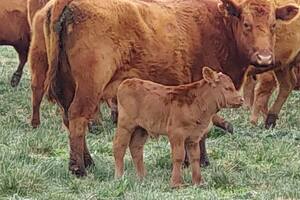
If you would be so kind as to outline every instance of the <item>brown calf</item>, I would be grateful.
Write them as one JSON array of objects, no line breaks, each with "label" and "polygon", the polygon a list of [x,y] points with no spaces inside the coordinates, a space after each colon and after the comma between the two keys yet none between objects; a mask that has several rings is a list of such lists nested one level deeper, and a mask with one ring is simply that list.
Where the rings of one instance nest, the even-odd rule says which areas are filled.
[{"label": "brown calf", "polygon": [[0,17],[1,21],[0,30],[0,45],[9,45],[14,47],[18,54],[19,60],[19,64],[17,69],[14,73],[11,79],[11,86],[16,87],[19,83],[23,73],[23,69],[26,62],[27,62],[27,58],[30,41],[30,30],[27,19],[27,10],[26,6],[27,2],[26,0],[0,0]]},{"label": "brown calf", "polygon": [[113,149],[115,160],[115,177],[122,177],[124,169],[124,156],[128,145],[130,150],[137,173],[140,178],[144,178],[145,174],[143,159],[143,147],[146,141],[148,134],[155,137],[162,135],[168,136],[171,146],[172,152],[173,168],[171,182],[171,187],[177,187],[182,184],[181,171],[181,166],[184,159],[184,146],[186,145],[192,169],[192,178],[193,184],[200,184],[201,178],[199,164],[199,142],[208,132],[212,124],[212,118],[220,109],[225,108],[239,107],[243,102],[243,100],[236,90],[232,81],[228,76],[214,71],[207,67],[203,67],[203,80],[184,85],[176,86],[166,86],[152,82],[135,78],[125,80],[120,86],[117,93],[119,117],[116,133],[113,144]]}]

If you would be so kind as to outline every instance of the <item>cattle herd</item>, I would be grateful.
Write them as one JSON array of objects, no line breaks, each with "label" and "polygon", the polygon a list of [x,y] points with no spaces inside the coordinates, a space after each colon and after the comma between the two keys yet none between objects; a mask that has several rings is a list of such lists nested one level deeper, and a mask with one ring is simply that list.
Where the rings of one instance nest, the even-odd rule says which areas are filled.
[{"label": "cattle herd", "polygon": [[[11,79],[11,87],[16,87],[21,79],[23,68],[28,58],[31,76],[32,102],[32,111],[31,126],[37,128],[40,124],[40,105],[44,95],[60,107],[63,123],[69,130],[70,157],[69,170],[77,176],[86,176],[86,168],[94,164],[85,139],[88,125],[98,120],[100,114],[99,106],[106,101],[111,109],[113,118],[117,125],[113,146],[115,162],[115,177],[122,177],[124,169],[124,157],[127,147],[129,147],[137,174],[141,179],[145,174],[143,159],[143,147],[149,135],[155,137],[166,134],[171,144],[173,167],[171,181],[172,188],[182,185],[181,170],[182,164],[191,165],[193,184],[201,184],[200,165],[209,165],[205,144],[206,136],[212,124],[232,133],[233,129],[231,123],[216,113],[223,108],[235,108],[245,104],[251,111],[250,122],[256,125],[261,114],[264,119],[266,128],[273,128],[276,124],[280,110],[293,89],[300,89],[300,13],[298,0],[65,0],[0,0],[0,17],[3,22],[0,26],[0,45],[12,45],[19,55],[20,64]],[[278,86],[279,91],[274,103],[268,108],[269,97]]]}]

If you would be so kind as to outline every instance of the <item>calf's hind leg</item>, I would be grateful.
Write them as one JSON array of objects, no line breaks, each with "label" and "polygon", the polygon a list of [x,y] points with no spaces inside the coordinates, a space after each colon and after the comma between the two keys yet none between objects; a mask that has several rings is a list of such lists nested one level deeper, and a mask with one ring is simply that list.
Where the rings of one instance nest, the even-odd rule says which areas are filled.
[{"label": "calf's hind leg", "polygon": [[124,158],[126,151],[127,148],[130,142],[130,140],[135,128],[135,125],[128,125],[120,123],[120,118],[118,121],[118,124],[115,136],[113,142],[113,152],[115,160],[115,177],[118,178],[122,177],[122,176],[124,172]]},{"label": "calf's hind leg", "polygon": [[138,177],[142,179],[146,174],[143,159],[143,154],[144,144],[146,143],[148,136],[147,131],[142,128],[138,127],[135,131],[131,138],[131,140],[129,146],[132,158],[137,172]]}]

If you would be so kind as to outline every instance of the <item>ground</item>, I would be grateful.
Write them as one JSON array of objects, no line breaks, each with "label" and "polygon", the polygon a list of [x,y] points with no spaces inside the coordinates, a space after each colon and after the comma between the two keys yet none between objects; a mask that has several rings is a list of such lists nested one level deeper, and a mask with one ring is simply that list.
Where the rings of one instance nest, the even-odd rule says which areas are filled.
[{"label": "ground", "polygon": [[[68,136],[66,131],[62,126],[61,119],[55,106],[44,100],[42,107],[42,123],[39,129],[32,129],[29,124],[29,119],[31,110],[30,99],[30,74],[27,66],[19,87],[15,89],[10,86],[10,78],[18,63],[17,56],[13,49],[8,47],[0,47],[0,54],[0,199],[45,199],[49,200],[118,199],[235,199],[300,199],[300,92],[293,92],[281,113],[278,125],[274,130],[264,130],[262,122],[257,128],[250,125],[248,118],[249,112],[243,109],[233,110],[227,110],[221,113],[234,124],[235,132],[232,136],[217,129],[213,129],[208,140],[208,153],[210,157],[211,165],[201,170],[206,184],[201,187],[190,186],[180,189],[170,189],[169,184],[171,170],[170,149],[167,139],[163,137],[157,140],[149,140],[146,145],[144,154],[146,166],[148,173],[144,181],[139,181],[135,176],[133,165],[128,152],[126,159],[126,170],[124,178],[120,180],[114,180],[114,165],[112,153],[112,139],[116,128],[109,119],[109,111],[106,107],[102,108],[105,118],[102,126],[87,136],[89,148],[96,163],[94,168],[89,170],[86,178],[77,179],[68,172]],[[185,169],[184,176],[186,183],[191,183],[190,169]]]}]

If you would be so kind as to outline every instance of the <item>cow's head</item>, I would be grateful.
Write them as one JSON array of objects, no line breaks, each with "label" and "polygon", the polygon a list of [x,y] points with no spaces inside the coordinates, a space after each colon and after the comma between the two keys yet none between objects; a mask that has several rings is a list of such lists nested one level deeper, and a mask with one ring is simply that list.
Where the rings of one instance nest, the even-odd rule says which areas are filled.
[{"label": "cow's head", "polygon": [[203,79],[209,84],[211,88],[209,90],[213,93],[218,105],[218,108],[234,108],[239,107],[243,104],[243,100],[244,101],[242,97],[236,89],[230,77],[220,72],[218,73],[210,68],[208,67],[204,67],[202,72],[203,74]]},{"label": "cow's head", "polygon": [[240,3],[235,2],[238,0],[221,0],[222,3],[219,4],[219,10],[225,18],[226,25],[229,27],[233,34],[238,50],[243,56],[247,58],[250,63],[256,67],[266,67],[274,64],[275,60],[274,50],[275,42],[275,38],[276,20],[288,22],[292,21],[298,13],[299,8],[297,5],[291,4],[276,8],[272,0],[246,0]]}]

